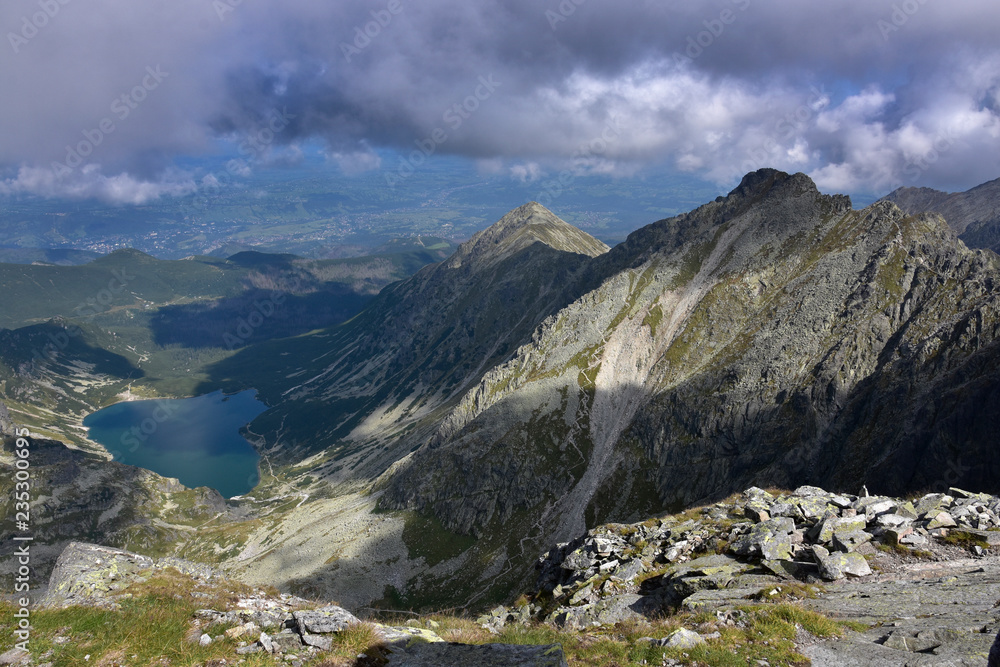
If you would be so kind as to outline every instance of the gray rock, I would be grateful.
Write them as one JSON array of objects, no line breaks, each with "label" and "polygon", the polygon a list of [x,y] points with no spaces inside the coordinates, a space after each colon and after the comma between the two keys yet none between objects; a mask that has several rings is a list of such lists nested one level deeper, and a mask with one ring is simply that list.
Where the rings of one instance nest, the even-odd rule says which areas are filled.
[{"label": "gray rock", "polygon": [[949,528],[957,526],[957,524],[952,516],[947,512],[941,511],[929,517],[929,521],[926,527],[929,531],[938,528]]},{"label": "gray rock", "polygon": [[821,488],[813,486],[800,486],[793,491],[793,495],[801,497],[807,497],[822,496],[827,499],[831,495],[825,490]]},{"label": "gray rock", "polygon": [[937,493],[933,494],[928,494],[919,499],[916,504],[915,510],[919,518],[930,513],[936,514],[941,511],[949,509],[953,504],[955,499],[951,496],[944,494]]},{"label": "gray rock", "polygon": [[764,568],[776,576],[788,579],[800,579],[805,577],[818,571],[817,565],[813,563],[785,560],[765,560],[761,564]]},{"label": "gray rock", "polygon": [[30,653],[17,648],[13,648],[0,655],[0,665],[10,665],[27,664],[30,660]]},{"label": "gray rock", "polygon": [[866,559],[858,553],[835,553],[824,556],[819,556],[818,561],[820,576],[829,581],[834,581],[843,578],[848,575],[858,577],[870,575],[872,571]]},{"label": "gray rock", "polygon": [[320,635],[307,634],[303,634],[301,638],[303,644],[317,648],[323,651],[329,651],[332,647],[332,638]]},{"label": "gray rock", "polygon": [[869,543],[873,538],[872,534],[862,530],[856,530],[849,532],[840,532],[835,534],[833,540],[833,546],[837,551],[846,552],[854,552],[862,545]]},{"label": "gray rock", "polygon": [[613,572],[612,576],[627,582],[631,581],[647,570],[640,560],[631,560],[623,564],[619,565],[617,569]]},{"label": "gray rock", "polygon": [[392,667],[568,667],[561,645],[541,646],[525,646],[500,644],[468,645],[449,643],[432,643],[430,644],[415,644],[409,647],[393,650],[386,665]]},{"label": "gray rock", "polygon": [[916,547],[924,546],[928,544],[928,539],[924,536],[915,532],[913,532],[908,535],[899,538],[899,543],[907,546]]},{"label": "gray rock", "polygon": [[592,627],[610,625],[624,621],[644,619],[648,614],[662,611],[660,605],[649,597],[637,594],[620,594],[603,599],[595,603],[574,607],[562,607],[553,612],[545,620],[559,627],[578,630]]},{"label": "gray rock", "polygon": [[596,559],[588,552],[581,548],[568,555],[561,563],[561,567],[568,570],[585,570],[591,567],[596,563]]},{"label": "gray rock", "polygon": [[919,638],[907,631],[899,630],[890,634],[883,645],[888,648],[915,653],[924,652],[938,647],[943,643],[934,637],[929,637]]},{"label": "gray rock", "polygon": [[210,635],[203,633],[200,637],[199,642],[200,646],[204,647],[209,645],[214,641]]},{"label": "gray rock", "polygon": [[302,649],[304,645],[300,636],[297,632],[286,630],[272,636],[271,641],[276,653],[284,653],[295,652]]},{"label": "gray rock", "polygon": [[823,544],[831,543],[836,533],[848,533],[865,530],[867,522],[864,516],[856,516],[843,518],[837,517],[832,517],[824,520],[815,527],[811,536],[814,541]]},{"label": "gray rock", "polygon": [[351,625],[360,623],[359,619],[345,609],[335,605],[331,605],[315,610],[294,612],[293,616],[300,634],[304,636],[308,633],[320,634],[338,632]]},{"label": "gray rock", "polygon": [[785,517],[781,517],[768,520],[754,525],[748,534],[738,539],[729,549],[740,556],[755,556],[770,560],[790,560],[792,548],[791,534],[795,529],[795,525],[792,519]]},{"label": "gray rock", "polygon": [[669,648],[684,649],[690,649],[707,642],[697,633],[684,628],[680,628],[668,636],[662,645]]},{"label": "gray rock", "polygon": [[275,653],[275,648],[270,636],[265,632],[261,632],[260,636],[258,641],[264,650],[269,653]]}]

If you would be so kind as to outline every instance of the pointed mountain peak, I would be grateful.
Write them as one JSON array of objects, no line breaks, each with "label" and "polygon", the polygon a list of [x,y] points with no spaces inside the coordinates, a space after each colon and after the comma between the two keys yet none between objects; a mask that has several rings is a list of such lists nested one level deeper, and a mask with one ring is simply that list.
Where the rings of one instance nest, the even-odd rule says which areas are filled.
[{"label": "pointed mountain peak", "polygon": [[560,251],[596,257],[608,251],[609,247],[599,240],[567,223],[537,202],[530,202],[509,212],[495,224],[473,236],[469,241],[463,243],[447,264],[452,268],[480,260],[491,263],[507,258],[534,243],[541,243]]}]

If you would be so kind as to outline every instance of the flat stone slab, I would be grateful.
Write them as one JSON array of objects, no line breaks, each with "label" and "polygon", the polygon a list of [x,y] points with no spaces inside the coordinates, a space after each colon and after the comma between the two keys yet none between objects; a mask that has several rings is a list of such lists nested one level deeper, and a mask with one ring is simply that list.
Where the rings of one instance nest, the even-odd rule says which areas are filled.
[{"label": "flat stone slab", "polygon": [[855,633],[846,638],[819,642],[800,649],[817,667],[862,665],[983,667],[1000,623],[1000,609],[993,608],[1000,595],[1000,563],[996,558],[979,561],[968,560],[914,565],[896,579],[865,583],[848,581],[829,586],[823,597],[801,601],[802,606],[835,618],[882,624],[862,633]]},{"label": "flat stone slab", "polygon": [[537,646],[527,646],[500,644],[472,645],[449,643],[418,644],[393,652],[386,667],[568,667],[563,650],[559,645]]}]

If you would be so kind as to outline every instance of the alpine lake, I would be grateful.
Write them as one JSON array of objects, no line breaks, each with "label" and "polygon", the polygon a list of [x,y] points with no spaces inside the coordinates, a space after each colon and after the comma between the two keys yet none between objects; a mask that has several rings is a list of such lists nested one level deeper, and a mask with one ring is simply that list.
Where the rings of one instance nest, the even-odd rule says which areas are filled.
[{"label": "alpine lake", "polygon": [[240,433],[240,429],[266,410],[268,406],[257,400],[255,391],[249,390],[226,396],[220,391],[192,398],[126,401],[112,405],[86,417],[82,423],[88,430],[90,439],[103,445],[117,462],[147,469],[163,476],[176,478],[185,486],[191,488],[206,486],[216,489],[227,499],[249,492],[259,481],[258,467],[259,455]]}]

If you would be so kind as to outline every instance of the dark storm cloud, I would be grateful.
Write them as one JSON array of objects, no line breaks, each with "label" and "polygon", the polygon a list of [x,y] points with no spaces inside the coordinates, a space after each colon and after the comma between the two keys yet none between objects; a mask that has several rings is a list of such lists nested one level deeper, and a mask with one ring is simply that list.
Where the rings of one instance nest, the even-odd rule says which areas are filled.
[{"label": "dark storm cloud", "polygon": [[[799,0],[638,1],[622,3],[588,0],[486,2],[379,0],[373,2],[188,0],[140,3],[117,0],[9,0],[0,7],[0,79],[6,94],[0,110],[0,163],[7,172],[0,192],[79,195],[133,202],[194,189],[193,176],[169,169],[174,156],[210,153],[222,138],[237,146],[264,131],[276,113],[286,118],[264,149],[321,138],[333,159],[348,170],[380,167],[377,148],[467,155],[526,180],[563,167],[628,174],[658,161],[726,183],[752,168],[769,165],[812,173],[824,188],[879,191],[908,182],[960,188],[1000,175],[1000,47],[997,43],[1000,9],[992,0],[947,4],[933,0],[804,3]],[[148,68],[164,73],[154,83]]]}]

